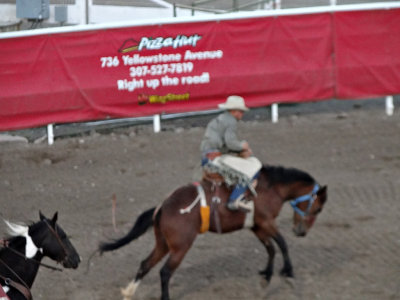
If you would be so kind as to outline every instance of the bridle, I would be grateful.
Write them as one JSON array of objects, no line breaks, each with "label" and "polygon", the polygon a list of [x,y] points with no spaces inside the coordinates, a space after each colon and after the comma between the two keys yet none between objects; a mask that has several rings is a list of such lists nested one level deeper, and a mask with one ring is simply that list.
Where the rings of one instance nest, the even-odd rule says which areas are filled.
[{"label": "bridle", "polygon": [[[65,246],[56,230],[50,225],[46,219],[44,221],[50,231],[54,236],[58,242],[59,244],[62,248],[64,252],[64,256],[62,259],[58,260],[57,259],[57,263],[60,263],[65,261],[68,256],[68,252]],[[54,268],[57,269],[60,271],[62,271],[62,269]]]},{"label": "bridle", "polygon": [[[316,196],[320,188],[319,184],[315,183],[313,190],[309,193],[305,195],[298,197],[293,200],[289,201],[294,211],[303,218],[309,215],[310,214],[310,210],[313,204],[316,199]],[[305,202],[305,201],[309,201],[307,208],[305,211],[302,210],[296,206],[300,203]]]},{"label": "bridle", "polygon": [[[0,260],[0,264],[4,265],[21,283],[19,283],[11,279],[0,274],[0,278],[4,281],[5,285],[10,286],[18,290],[27,300],[31,300],[32,297],[29,286],[26,283],[16,272],[1,259]],[[21,257],[26,261],[28,260],[33,262],[40,266],[45,267],[49,269],[62,272],[63,269],[46,264],[32,258],[29,258],[25,255],[18,251],[14,249],[9,247],[7,240],[0,240],[0,247],[3,247],[9,250],[15,254]],[[57,260],[57,264],[63,262],[67,257],[67,251],[59,235],[55,229],[49,224],[47,220],[43,220],[62,248],[64,252],[64,256],[61,260]]]}]

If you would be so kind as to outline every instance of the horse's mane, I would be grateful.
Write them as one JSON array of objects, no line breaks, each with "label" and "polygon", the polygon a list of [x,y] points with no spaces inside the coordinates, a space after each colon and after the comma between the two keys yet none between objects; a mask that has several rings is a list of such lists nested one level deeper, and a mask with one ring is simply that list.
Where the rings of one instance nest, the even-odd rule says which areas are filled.
[{"label": "horse's mane", "polygon": [[[29,258],[33,257],[36,253],[37,249],[33,242],[31,237],[29,234],[29,229],[31,225],[27,225],[20,223],[21,224],[14,223],[4,220],[4,222],[6,225],[6,230],[9,237],[5,241],[13,248],[22,246],[20,245],[25,245],[27,250],[26,255]],[[4,248],[0,249],[0,253],[1,252],[7,248]],[[33,223],[33,225],[35,224],[37,223]]]},{"label": "horse's mane", "polygon": [[293,182],[300,181],[311,184],[315,182],[315,179],[309,174],[301,170],[294,168],[287,168],[280,166],[263,165],[261,172],[265,173],[268,178],[269,184],[281,183],[288,184]]},{"label": "horse's mane", "polygon": [[4,221],[6,225],[6,229],[9,236],[14,237],[19,236],[23,236],[27,234],[29,229],[29,228],[27,225],[23,224],[18,224],[10,222],[6,220],[4,220]]}]

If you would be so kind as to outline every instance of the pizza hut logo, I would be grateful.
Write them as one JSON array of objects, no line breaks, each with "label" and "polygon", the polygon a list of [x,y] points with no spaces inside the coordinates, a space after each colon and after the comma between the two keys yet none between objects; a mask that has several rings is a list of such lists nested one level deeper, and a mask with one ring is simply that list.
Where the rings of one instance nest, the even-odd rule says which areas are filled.
[{"label": "pizza hut logo", "polygon": [[202,38],[199,34],[195,34],[190,36],[183,35],[179,35],[175,37],[169,37],[165,38],[161,37],[154,38],[148,37],[142,37],[139,42],[133,39],[129,39],[125,41],[118,51],[121,53],[125,53],[133,51],[152,50],[158,50],[164,48],[170,47],[174,49],[187,46],[196,47],[198,42]]},{"label": "pizza hut logo", "polygon": [[123,45],[120,47],[118,51],[121,53],[128,53],[126,52],[136,51],[138,48],[138,42],[136,40],[132,39],[127,39],[129,40],[124,41]]}]

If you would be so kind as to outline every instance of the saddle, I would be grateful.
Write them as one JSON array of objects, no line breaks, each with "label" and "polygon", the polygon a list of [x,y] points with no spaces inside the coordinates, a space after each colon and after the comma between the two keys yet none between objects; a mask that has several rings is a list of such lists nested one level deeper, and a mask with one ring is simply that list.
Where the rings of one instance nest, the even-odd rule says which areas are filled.
[{"label": "saddle", "polygon": [[[199,229],[199,233],[204,233],[208,231],[210,227],[211,218],[213,218],[218,233],[222,233],[220,221],[217,207],[221,199],[217,196],[215,196],[211,199],[210,204],[211,205],[207,204],[206,195],[205,191],[202,185],[198,182],[192,183],[196,186],[198,195],[190,205],[184,208],[181,208],[179,212],[182,214],[190,213],[193,208],[199,203],[200,205],[200,210],[201,224]],[[245,219],[243,225],[244,228],[251,228],[254,224],[254,204],[252,200],[251,202],[247,204],[248,206],[243,205],[242,212],[246,213]],[[247,198],[243,201],[249,201]]]},{"label": "saddle", "polygon": [[214,172],[208,172],[207,170],[203,170],[202,179],[206,181],[208,181],[214,183],[218,185],[220,185],[223,183],[225,183],[223,176],[218,173]]},{"label": "saddle", "polygon": [[[223,183],[230,190],[232,190],[233,186],[232,186],[227,183],[222,175],[216,172],[209,172],[208,170],[204,169],[203,168],[202,180],[210,182],[214,185],[217,186],[221,186]],[[255,191],[258,181],[259,180],[255,179],[248,186],[248,188],[244,194],[244,198],[248,198],[253,195],[253,196],[257,196]]]},{"label": "saddle", "polygon": [[[250,179],[258,172],[261,167],[261,163],[255,158],[250,156],[250,152],[246,151],[242,151],[241,153],[229,153],[229,155],[223,156],[221,152],[217,151],[206,153],[207,162],[203,166],[203,179],[214,183],[220,186],[223,182],[229,188],[238,184],[243,186],[247,186],[254,196],[256,195],[254,182]],[[243,159],[236,158],[234,157],[240,157]]]}]

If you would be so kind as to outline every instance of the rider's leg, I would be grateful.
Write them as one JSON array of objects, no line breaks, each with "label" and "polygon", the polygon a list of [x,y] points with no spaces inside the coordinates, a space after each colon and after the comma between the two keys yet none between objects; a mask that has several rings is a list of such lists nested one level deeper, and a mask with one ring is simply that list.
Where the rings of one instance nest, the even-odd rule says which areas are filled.
[{"label": "rider's leg", "polygon": [[233,190],[228,200],[227,207],[232,210],[237,210],[238,208],[238,204],[241,199],[243,196],[247,188],[247,186],[245,186],[237,184]]},{"label": "rider's leg", "polygon": [[[234,188],[228,200],[227,207],[231,210],[238,210],[239,206],[239,202],[243,197],[247,189],[247,187],[248,186],[244,185],[237,184]],[[257,172],[253,177],[251,181],[257,180],[258,176],[259,176],[259,172]]]}]

